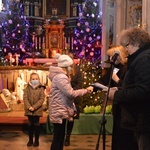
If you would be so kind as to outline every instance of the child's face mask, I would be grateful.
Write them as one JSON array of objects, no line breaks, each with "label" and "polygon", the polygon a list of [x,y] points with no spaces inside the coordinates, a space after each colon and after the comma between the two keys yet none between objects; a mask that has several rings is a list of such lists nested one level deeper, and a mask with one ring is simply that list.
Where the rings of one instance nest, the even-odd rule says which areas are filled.
[{"label": "child's face mask", "polygon": [[35,85],[39,84],[39,80],[31,80],[31,84],[34,85]]}]

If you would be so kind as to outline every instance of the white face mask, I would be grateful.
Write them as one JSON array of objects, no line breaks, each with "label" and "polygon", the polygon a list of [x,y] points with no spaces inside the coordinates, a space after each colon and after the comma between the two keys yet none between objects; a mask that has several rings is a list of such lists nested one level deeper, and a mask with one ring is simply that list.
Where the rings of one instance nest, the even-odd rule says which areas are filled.
[{"label": "white face mask", "polygon": [[39,84],[39,80],[31,80],[31,84],[34,85],[35,85]]}]

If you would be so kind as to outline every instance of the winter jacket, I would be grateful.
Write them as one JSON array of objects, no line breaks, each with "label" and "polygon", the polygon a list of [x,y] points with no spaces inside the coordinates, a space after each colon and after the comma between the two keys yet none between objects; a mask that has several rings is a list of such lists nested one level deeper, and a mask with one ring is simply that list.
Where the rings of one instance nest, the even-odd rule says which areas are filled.
[{"label": "winter jacket", "polygon": [[[44,87],[41,84],[34,88],[33,89],[32,85],[28,84],[26,88],[24,89],[24,93],[23,97],[24,103],[25,116],[41,116],[43,115],[42,111],[43,113],[43,109],[42,105],[44,101],[45,95],[44,91]],[[32,106],[35,110],[34,111],[30,111],[28,108]]]},{"label": "winter jacket", "polygon": [[[114,86],[119,87],[122,85],[122,81],[124,78],[127,66],[126,65],[118,64],[119,65],[115,65],[113,66],[119,69],[119,72],[118,70],[117,75],[119,78],[120,79],[118,83],[117,83],[113,80],[111,78],[111,83],[110,87],[116,87]],[[107,71],[106,69],[106,73],[100,78],[99,79],[97,82],[101,83],[106,86],[108,86],[109,82],[112,69],[112,67],[109,67]]]},{"label": "winter jacket", "polygon": [[[82,74],[80,70],[80,66],[76,65],[74,67],[75,70],[75,74],[73,75],[71,75],[71,85],[74,90],[81,89],[82,87],[83,80],[82,79]],[[74,119],[79,119],[80,109],[81,98],[83,97],[79,96],[75,98],[74,101],[77,111],[76,112],[76,117],[75,115]]]},{"label": "winter jacket", "polygon": [[62,119],[67,119],[71,121],[73,120],[74,107],[73,104],[73,99],[78,96],[82,96],[87,93],[87,90],[85,89],[74,90],[71,85],[69,79],[66,74],[66,73],[62,68],[53,66],[50,66],[49,72],[50,70],[50,74],[49,76],[51,81],[52,81],[50,94],[49,99],[49,111],[50,121],[53,123],[62,123]]},{"label": "winter jacket", "polygon": [[121,105],[122,109],[121,122],[121,126],[135,131],[150,131],[150,46],[146,46],[138,50],[134,53],[128,57],[127,70],[122,86],[122,89],[119,90],[115,92],[114,99],[115,102],[119,102]]},{"label": "winter jacket", "polygon": [[75,75],[71,75],[71,84],[74,90],[81,89],[82,87],[82,82],[83,82],[82,78],[82,74],[80,70],[80,67],[76,65],[75,68]]}]

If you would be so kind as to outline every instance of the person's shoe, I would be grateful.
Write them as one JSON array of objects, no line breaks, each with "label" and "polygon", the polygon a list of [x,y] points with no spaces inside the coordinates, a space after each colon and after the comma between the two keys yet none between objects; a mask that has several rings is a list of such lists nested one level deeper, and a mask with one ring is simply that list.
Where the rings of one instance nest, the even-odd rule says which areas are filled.
[{"label": "person's shoe", "polygon": [[64,143],[65,146],[70,146],[70,142],[69,141],[65,141],[65,145]]},{"label": "person's shoe", "polygon": [[31,141],[29,140],[27,144],[27,146],[32,146],[33,145],[33,141]]},{"label": "person's shoe", "polygon": [[64,145],[66,146],[70,146],[70,136],[68,135],[67,134]]},{"label": "person's shoe", "polygon": [[34,148],[35,147],[39,146],[39,142],[37,141],[36,140],[33,144]]}]

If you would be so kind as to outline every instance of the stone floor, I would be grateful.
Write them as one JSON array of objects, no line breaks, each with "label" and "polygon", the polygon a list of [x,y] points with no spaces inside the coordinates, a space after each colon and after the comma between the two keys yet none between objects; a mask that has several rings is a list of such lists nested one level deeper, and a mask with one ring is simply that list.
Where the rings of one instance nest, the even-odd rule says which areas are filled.
[{"label": "stone floor", "polygon": [[[23,123],[27,121],[27,120],[26,116],[24,119],[24,112],[22,111],[11,111],[13,112],[4,113],[0,113],[0,150],[50,150],[50,146],[52,141],[53,135],[47,134],[45,129],[45,125],[42,124],[41,127],[40,143],[39,147],[27,147],[26,145],[28,141],[27,126],[28,125]],[[95,150],[96,149],[96,145],[98,145],[98,150],[107,150],[111,150],[111,135],[107,135],[106,137],[106,141],[105,146],[104,148],[102,142],[102,138],[101,136],[99,144],[97,144],[98,139],[98,135],[71,135],[71,145],[66,147],[64,145],[64,150]],[[46,123],[47,113],[44,113],[41,123]]]},{"label": "stone floor", "polygon": [[[28,137],[27,132],[21,131],[11,131],[7,130],[9,131],[0,131],[0,150],[50,150],[50,146],[52,141],[52,135],[44,134],[46,133],[41,133],[40,138],[40,143],[39,147],[27,147],[26,144],[28,140]],[[64,150],[95,150],[96,148],[97,143],[98,139],[98,135],[72,135],[71,138],[71,145],[66,147],[65,145]],[[111,150],[111,136],[109,135],[106,136],[106,141],[105,150]],[[99,147],[98,145],[99,150],[101,150],[104,148],[102,142],[102,138],[100,138],[100,142]]]}]

